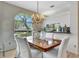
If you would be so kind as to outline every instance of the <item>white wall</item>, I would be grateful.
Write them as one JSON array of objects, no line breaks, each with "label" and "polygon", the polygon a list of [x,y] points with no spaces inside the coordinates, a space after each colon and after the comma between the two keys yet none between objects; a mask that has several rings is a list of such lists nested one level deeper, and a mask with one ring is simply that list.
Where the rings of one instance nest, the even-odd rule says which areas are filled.
[{"label": "white wall", "polygon": [[1,20],[3,17],[3,13],[1,11],[3,11],[2,6],[0,6],[0,49],[1,51],[2,45],[2,39],[1,41],[2,37],[2,24]]},{"label": "white wall", "polygon": [[44,22],[43,26],[47,26],[45,25],[47,24],[60,23],[62,27],[63,26],[66,24],[68,26],[70,26],[70,12],[68,11],[64,11],[60,13],[56,13],[55,15],[52,15],[46,18]]},{"label": "white wall", "polygon": [[62,25],[60,26],[64,26],[64,24],[67,24],[67,26],[70,26],[71,30],[71,34],[57,34],[55,33],[56,38],[62,39],[66,36],[69,36],[70,38],[70,40],[68,46],[68,51],[78,54],[78,2],[71,2],[69,6],[69,9],[65,11],[63,11],[59,13],[57,13],[46,18],[43,24],[44,27],[46,24],[59,23]]},{"label": "white wall", "polygon": [[16,15],[16,14],[20,13],[24,12],[22,13],[27,13],[31,15],[32,13],[32,12],[18,7],[12,5],[2,2],[0,2],[0,49],[2,49],[2,43],[3,43],[5,47],[5,51],[6,50],[14,49],[16,46],[16,44],[14,38],[14,18]]},{"label": "white wall", "polygon": [[71,30],[72,36],[71,34],[70,47],[69,46],[70,51],[71,51],[77,54],[79,53],[78,50],[79,50],[78,45],[79,38],[78,37],[78,30],[79,32],[78,26],[79,22],[78,24],[78,16],[79,18],[78,11],[78,2],[72,2],[70,5],[70,13],[71,11],[70,16],[70,20]]}]

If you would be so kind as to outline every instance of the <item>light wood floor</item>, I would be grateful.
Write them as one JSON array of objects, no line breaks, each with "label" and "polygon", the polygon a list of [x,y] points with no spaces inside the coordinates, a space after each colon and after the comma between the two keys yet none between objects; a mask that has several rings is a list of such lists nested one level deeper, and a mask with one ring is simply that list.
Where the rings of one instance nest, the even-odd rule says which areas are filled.
[{"label": "light wood floor", "polygon": [[[16,53],[16,50],[15,49],[5,52],[5,56],[4,57],[1,51],[0,53],[0,58],[14,58]],[[67,54],[63,56],[66,58],[79,58],[79,55],[76,55],[72,53],[68,52],[67,53]]]},{"label": "light wood floor", "polygon": [[5,55],[4,57],[2,52],[0,52],[0,58],[14,58],[16,53],[16,50],[14,48],[13,50],[7,51],[6,50]]}]

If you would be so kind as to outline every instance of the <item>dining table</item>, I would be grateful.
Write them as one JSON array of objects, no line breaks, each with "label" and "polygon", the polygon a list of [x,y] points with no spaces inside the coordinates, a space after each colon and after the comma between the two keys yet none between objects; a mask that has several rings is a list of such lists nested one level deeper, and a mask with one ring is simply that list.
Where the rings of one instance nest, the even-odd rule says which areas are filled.
[{"label": "dining table", "polygon": [[56,47],[60,45],[61,44],[61,40],[57,39],[46,39],[44,40],[40,39],[36,39],[34,40],[32,36],[28,36],[30,37],[27,37],[28,42],[30,46],[35,48],[43,52],[47,52],[47,51]]}]

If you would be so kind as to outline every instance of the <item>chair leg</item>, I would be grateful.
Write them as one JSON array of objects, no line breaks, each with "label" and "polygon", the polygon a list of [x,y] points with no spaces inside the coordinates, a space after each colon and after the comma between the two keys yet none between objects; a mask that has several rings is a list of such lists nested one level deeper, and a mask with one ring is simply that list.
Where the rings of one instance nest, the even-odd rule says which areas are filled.
[{"label": "chair leg", "polygon": [[3,51],[3,57],[5,57],[5,51]]},{"label": "chair leg", "polygon": [[42,59],[43,57],[43,51],[42,53]]}]

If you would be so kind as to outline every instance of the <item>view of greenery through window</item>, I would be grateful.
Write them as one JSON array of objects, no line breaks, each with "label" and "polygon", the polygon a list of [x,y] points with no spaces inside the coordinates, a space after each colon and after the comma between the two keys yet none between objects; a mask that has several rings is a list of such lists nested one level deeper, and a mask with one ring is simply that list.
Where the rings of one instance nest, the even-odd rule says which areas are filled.
[{"label": "view of greenery through window", "polygon": [[30,36],[32,32],[32,20],[31,16],[28,15],[23,13],[21,13],[15,16],[15,33],[21,36]]}]

